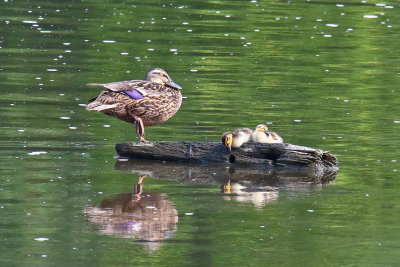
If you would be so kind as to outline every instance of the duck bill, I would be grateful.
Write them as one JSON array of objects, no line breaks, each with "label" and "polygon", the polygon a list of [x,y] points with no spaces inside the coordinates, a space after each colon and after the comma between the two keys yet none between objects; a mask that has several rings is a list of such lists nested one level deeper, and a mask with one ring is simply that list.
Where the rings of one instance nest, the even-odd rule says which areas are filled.
[{"label": "duck bill", "polygon": [[232,150],[232,142],[233,141],[229,140],[225,142],[225,146],[227,146],[231,152]]},{"label": "duck bill", "polygon": [[182,89],[181,86],[180,86],[171,80],[170,80],[165,84],[175,89],[180,90]]}]

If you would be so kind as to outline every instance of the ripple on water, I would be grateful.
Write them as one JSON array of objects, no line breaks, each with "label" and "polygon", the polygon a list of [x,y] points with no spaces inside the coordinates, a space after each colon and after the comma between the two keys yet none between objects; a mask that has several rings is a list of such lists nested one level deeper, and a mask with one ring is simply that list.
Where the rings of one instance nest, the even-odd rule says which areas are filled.
[{"label": "ripple on water", "polygon": [[49,152],[43,151],[32,151],[34,152],[29,152],[28,155],[39,155],[46,154]]},{"label": "ripple on water", "polygon": [[363,18],[367,18],[370,19],[374,18],[378,18],[378,15],[364,15]]}]

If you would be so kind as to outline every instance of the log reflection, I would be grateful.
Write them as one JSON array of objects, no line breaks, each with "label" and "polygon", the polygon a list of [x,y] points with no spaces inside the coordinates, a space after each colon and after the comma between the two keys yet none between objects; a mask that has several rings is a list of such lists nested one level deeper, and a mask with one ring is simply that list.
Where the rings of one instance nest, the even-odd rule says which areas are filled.
[{"label": "log reflection", "polygon": [[266,169],[250,167],[228,167],[220,165],[207,165],[184,163],[126,159],[122,158],[115,163],[115,169],[131,173],[142,175],[147,175],[159,179],[175,180],[184,183],[213,184],[220,186],[224,199],[242,202],[248,202],[252,203],[257,207],[261,207],[268,203],[277,199],[280,191],[306,191],[318,189],[329,184],[335,180],[337,173],[317,172],[312,171],[308,168],[282,168]]},{"label": "log reflection", "polygon": [[172,202],[166,199],[166,194],[143,192],[143,180],[147,177],[143,174],[139,179],[138,183],[133,186],[133,192],[128,194],[119,194],[115,198],[103,200],[99,206],[90,206],[85,208],[84,212],[87,216],[89,221],[101,226],[100,232],[106,235],[110,235],[125,238],[136,238],[145,241],[153,241],[141,243],[150,250],[158,249],[163,244],[160,241],[170,237],[177,230],[178,213]]}]

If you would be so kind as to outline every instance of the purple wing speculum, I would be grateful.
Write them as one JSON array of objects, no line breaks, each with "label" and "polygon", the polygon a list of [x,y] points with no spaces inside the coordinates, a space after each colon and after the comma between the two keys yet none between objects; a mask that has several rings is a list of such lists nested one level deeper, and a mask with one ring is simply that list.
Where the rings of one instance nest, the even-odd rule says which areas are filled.
[{"label": "purple wing speculum", "polygon": [[136,90],[126,90],[128,91],[124,91],[129,97],[135,100],[143,99],[143,95],[138,91]]}]

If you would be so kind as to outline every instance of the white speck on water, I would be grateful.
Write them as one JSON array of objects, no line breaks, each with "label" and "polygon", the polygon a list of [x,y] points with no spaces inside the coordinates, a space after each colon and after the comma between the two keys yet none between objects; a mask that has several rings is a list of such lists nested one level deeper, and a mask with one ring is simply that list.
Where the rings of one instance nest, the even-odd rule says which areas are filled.
[{"label": "white speck on water", "polygon": [[299,20],[303,17],[297,17],[294,19]]},{"label": "white speck on water", "polygon": [[338,4],[340,3],[336,4],[337,7],[344,7],[344,4]]},{"label": "white speck on water", "polygon": [[103,192],[99,191],[101,192],[96,192],[100,195],[104,193]]},{"label": "white speck on water", "polygon": [[181,24],[185,25],[189,25],[189,22],[184,22]]},{"label": "white speck on water", "polygon": [[367,197],[369,197],[369,194],[367,193],[364,195]]},{"label": "white speck on water", "polygon": [[103,127],[108,128],[111,126],[109,125],[103,125]]},{"label": "white speck on water", "polygon": [[62,117],[58,117],[63,120],[67,120],[71,119],[71,117],[65,116],[60,116]]},{"label": "white speck on water", "polygon": [[299,119],[295,119],[294,122],[301,122],[303,121]]},{"label": "white speck on water", "polygon": [[315,210],[309,209],[308,208],[307,212],[313,213],[314,211]]},{"label": "white speck on water", "polygon": [[327,27],[337,27],[340,25],[336,24],[326,24]]},{"label": "white speck on water", "polygon": [[154,51],[156,49],[152,48],[149,48],[146,50],[150,51]]},{"label": "white speck on water", "polygon": [[101,42],[106,43],[116,43],[116,41],[114,40],[104,40]]},{"label": "white speck on water", "polygon": [[40,30],[40,33],[50,33],[53,31],[47,30]]},{"label": "white speck on water", "polygon": [[57,69],[45,69],[49,72],[56,72],[59,70]]},{"label": "white speck on water", "polygon": [[344,99],[343,102],[347,102],[346,103],[350,101],[348,99]]},{"label": "white speck on water", "polygon": [[46,258],[48,256],[45,254],[41,254],[42,259],[43,258]]},{"label": "white speck on water", "polygon": [[36,24],[37,22],[38,21],[30,20],[26,20],[22,21],[23,23],[30,24]]},{"label": "white speck on water", "polygon": [[41,237],[37,238],[36,238],[33,240],[43,242],[44,241],[48,241],[49,239],[50,238]]},{"label": "white speck on water", "polygon": [[172,48],[168,51],[173,52],[177,52],[178,49],[174,48]]},{"label": "white speck on water", "polygon": [[46,154],[49,152],[43,151],[34,151],[27,154],[30,155],[39,155]]},{"label": "white speck on water", "polygon": [[127,158],[118,158],[117,160],[122,162],[129,161],[129,159]]},{"label": "white speck on water", "polygon": [[192,212],[186,212],[185,215],[190,216],[194,215],[194,213]]},{"label": "white speck on water", "polygon": [[37,80],[41,80],[43,78],[39,77],[34,78]]},{"label": "white speck on water", "polygon": [[400,123],[400,121],[397,120],[393,121],[393,122],[397,124],[398,123]]},{"label": "white speck on water", "polygon": [[127,52],[122,52],[119,54],[124,55],[129,55],[129,53]]},{"label": "white speck on water", "polygon": [[398,160],[395,159],[391,160],[391,162],[398,162],[396,161]]},{"label": "white speck on water", "polygon": [[376,3],[375,6],[380,7],[384,7],[387,5],[383,3]]},{"label": "white speck on water", "polygon": [[395,7],[391,5],[386,5],[385,8],[392,9]]},{"label": "white speck on water", "polygon": [[330,34],[325,34],[324,33],[323,37],[329,38],[333,36]]},{"label": "white speck on water", "polygon": [[194,30],[190,29],[187,29],[187,32],[192,32]]},{"label": "white speck on water", "polygon": [[324,21],[322,19],[318,19],[315,21],[319,22]]},{"label": "white speck on water", "polygon": [[370,19],[374,18],[378,18],[378,15],[364,15],[363,18],[367,18],[369,19],[372,18]]},{"label": "white speck on water", "polygon": [[75,130],[79,128],[75,126],[71,126],[67,128],[74,130]]},{"label": "white speck on water", "polygon": [[190,72],[198,72],[198,70],[196,69],[191,69]]},{"label": "white speck on water", "polygon": [[20,129],[16,131],[20,132],[24,132],[26,130],[22,129]]},{"label": "white speck on water", "polygon": [[265,225],[261,225],[260,228],[265,228]]}]

